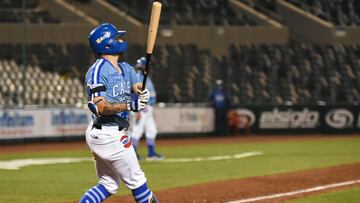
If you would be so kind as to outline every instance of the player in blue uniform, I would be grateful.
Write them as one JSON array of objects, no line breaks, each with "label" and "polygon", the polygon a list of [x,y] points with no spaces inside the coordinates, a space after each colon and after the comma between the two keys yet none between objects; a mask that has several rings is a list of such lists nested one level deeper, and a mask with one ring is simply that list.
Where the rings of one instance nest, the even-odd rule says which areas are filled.
[{"label": "player in blue uniform", "polygon": [[[147,107],[139,112],[133,113],[133,118],[131,134],[132,143],[136,151],[137,151],[139,141],[145,131],[146,142],[147,144],[148,154],[146,159],[149,161],[162,160],[165,158],[156,152],[155,147],[155,141],[157,133],[157,128],[154,117],[153,110],[152,106],[156,104],[156,93],[154,85],[150,78],[148,76],[146,86],[150,93],[150,96]],[[140,79],[142,80],[144,76],[143,73],[145,66],[146,61],[145,57],[141,57],[143,58],[138,59],[135,67]]]},{"label": "player in blue uniform", "polygon": [[[90,123],[86,132],[86,141],[94,156],[95,160],[95,167],[99,181],[97,185],[89,189],[80,200],[80,203],[99,203],[103,201],[118,190],[121,181],[131,190],[135,200],[139,203],[157,203],[155,195],[148,189],[145,176],[139,165],[134,148],[132,147],[130,138],[125,134],[129,126],[129,111],[139,111],[145,108],[150,96],[148,89],[141,91],[142,84],[136,73],[128,63],[124,62],[119,62],[123,54],[127,49],[127,43],[120,38],[125,34],[125,31],[119,31],[113,24],[105,23],[100,25],[90,32],[88,39],[91,47],[94,52],[98,57],[96,61],[88,70],[85,79],[89,99],[88,106],[93,116],[93,121]],[[136,97],[131,97],[131,92],[136,93]]]}]

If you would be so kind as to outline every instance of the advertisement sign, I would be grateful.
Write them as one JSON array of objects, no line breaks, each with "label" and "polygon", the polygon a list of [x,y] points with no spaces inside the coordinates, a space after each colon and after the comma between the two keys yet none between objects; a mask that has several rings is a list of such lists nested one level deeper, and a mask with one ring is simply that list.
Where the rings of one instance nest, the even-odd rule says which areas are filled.
[{"label": "advertisement sign", "polygon": [[[251,133],[259,133],[263,134],[272,133],[351,133],[360,132],[360,107],[352,105],[314,106],[299,106],[248,106],[231,110],[229,115],[229,125],[231,125],[231,121],[235,122],[232,127],[236,126],[239,128],[247,127],[251,127]],[[87,109],[71,108],[45,108],[43,109],[4,109],[0,110],[0,139],[10,139],[40,137],[84,136],[88,124],[91,120],[91,115]],[[214,113],[212,108],[208,107],[165,107],[163,108],[154,108],[154,112],[159,134],[203,133],[214,132]]]},{"label": "advertisement sign", "polygon": [[259,129],[286,129],[309,128],[307,129],[315,128],[319,125],[320,119],[320,113],[315,110],[310,110],[307,108],[303,108],[296,110],[292,108],[288,108],[283,110],[279,110],[278,108],[274,108],[270,111],[262,111],[260,115],[259,124]]},{"label": "advertisement sign", "polygon": [[214,114],[212,108],[198,107],[184,107],[180,108],[172,107],[167,108],[154,108],[154,113],[159,133],[187,133],[212,132],[214,129]]},{"label": "advertisement sign", "polygon": [[348,110],[343,108],[335,108],[337,109],[332,109],[326,113],[325,117],[325,121],[328,126],[335,129],[340,129],[353,128],[354,120],[354,116],[351,111]]},{"label": "advertisement sign", "polygon": [[334,106],[330,107],[325,107],[323,112],[324,116],[323,121],[323,126],[324,131],[331,133],[335,132],[344,132],[342,133],[351,132],[349,133],[356,132],[360,132],[359,119],[360,107],[358,106]]},{"label": "advertisement sign", "polygon": [[6,139],[25,138],[38,137],[61,136],[65,136],[69,135],[74,136],[83,136],[91,117],[87,110],[74,108],[66,108],[62,109],[10,109],[0,110],[0,139]]},{"label": "advertisement sign", "polygon": [[[324,106],[312,105],[306,106],[299,105],[295,106],[246,106],[247,115],[255,115],[255,117],[250,120],[255,120],[255,122],[252,126],[252,132],[255,133],[298,133],[349,133],[360,132],[360,107],[352,105],[334,105]],[[239,108],[237,111],[243,110],[245,108]]]},{"label": "advertisement sign", "polygon": [[51,131],[55,132],[53,133],[55,134],[66,135],[84,135],[87,127],[90,121],[91,121],[91,117],[87,110],[79,109],[62,109],[60,110],[53,110],[50,112],[51,118]]},{"label": "advertisement sign", "polygon": [[15,138],[19,137],[30,136],[34,133],[35,127],[35,122],[36,118],[32,112],[27,112],[15,110],[16,111],[0,111],[0,138]]},{"label": "advertisement sign", "polygon": [[[73,136],[84,136],[87,127],[91,119],[91,115],[88,110],[75,108],[56,108],[52,109],[6,109],[0,110],[0,139],[32,138],[35,137],[50,137]],[[193,133],[210,132],[214,130],[213,123],[213,112],[212,108],[198,107],[181,108],[173,107],[167,108],[155,108],[154,113],[159,133]]]}]

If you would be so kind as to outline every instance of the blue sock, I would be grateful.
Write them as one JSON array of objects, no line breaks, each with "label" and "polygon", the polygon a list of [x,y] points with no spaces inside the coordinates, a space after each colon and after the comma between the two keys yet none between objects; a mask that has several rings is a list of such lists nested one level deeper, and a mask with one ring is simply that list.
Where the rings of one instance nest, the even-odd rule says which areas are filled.
[{"label": "blue sock", "polygon": [[86,192],[83,196],[79,202],[80,203],[100,203],[102,202],[111,195],[106,189],[103,185],[99,184],[98,185],[93,187]]},{"label": "blue sock", "polygon": [[151,157],[151,156],[155,156],[155,140],[153,139],[147,139],[147,140],[148,156]]},{"label": "blue sock", "polygon": [[150,197],[151,198],[155,200],[155,201],[152,202],[157,202],[155,197],[153,197],[153,195],[151,191],[148,188],[146,183],[143,184],[143,185],[136,189],[132,190],[132,193],[134,198],[137,203],[145,203],[149,202]]}]

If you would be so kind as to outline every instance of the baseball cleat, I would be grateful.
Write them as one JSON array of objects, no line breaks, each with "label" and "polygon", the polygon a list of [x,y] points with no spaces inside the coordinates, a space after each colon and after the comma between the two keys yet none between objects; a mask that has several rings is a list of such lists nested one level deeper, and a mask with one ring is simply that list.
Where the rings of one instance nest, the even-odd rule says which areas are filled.
[{"label": "baseball cleat", "polygon": [[147,156],[146,160],[149,161],[158,161],[166,159],[165,158],[165,157],[159,154],[156,153],[152,156]]},{"label": "baseball cleat", "polygon": [[149,203],[158,203],[158,201],[155,195],[152,193],[151,197],[149,199]]}]

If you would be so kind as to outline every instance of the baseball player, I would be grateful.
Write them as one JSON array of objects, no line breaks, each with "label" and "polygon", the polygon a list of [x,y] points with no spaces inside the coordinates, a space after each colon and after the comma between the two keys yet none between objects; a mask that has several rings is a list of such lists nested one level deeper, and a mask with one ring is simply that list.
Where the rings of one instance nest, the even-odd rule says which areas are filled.
[{"label": "baseball player", "polygon": [[[120,38],[125,34],[125,31],[119,31],[113,24],[105,23],[100,25],[91,31],[88,37],[89,42],[92,49],[98,57],[95,63],[88,69],[85,79],[89,101],[88,106],[92,114],[93,120],[89,125],[86,132],[86,141],[94,156],[97,175],[99,179],[98,185],[91,188],[87,191],[81,199],[79,203],[99,203],[103,201],[118,190],[121,181],[131,190],[135,200],[138,203],[157,203],[156,197],[147,185],[145,176],[139,165],[134,148],[132,147],[130,138],[126,134],[129,124],[129,120],[128,116],[130,111],[139,111],[145,108],[150,96],[148,89],[141,91],[142,83],[131,65],[125,62],[119,62],[122,58],[123,54],[127,49],[127,43]],[[131,92],[137,93],[135,97],[131,97]]]},{"label": "baseball player", "polygon": [[[156,92],[153,84],[150,78],[148,76],[146,86],[150,93],[150,98],[147,105],[144,109],[139,112],[133,113],[132,120],[132,128],[130,133],[131,137],[132,144],[136,152],[137,150],[139,141],[141,138],[145,129],[145,134],[148,152],[147,159],[149,161],[159,160],[163,160],[165,158],[156,152],[155,147],[155,141],[157,133],[157,129],[153,113],[153,109],[152,105],[156,104]],[[145,57],[141,57],[139,60],[138,58],[135,68],[141,80],[143,79],[143,71],[145,67],[146,60]]]}]

